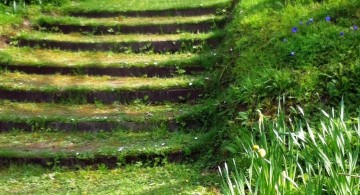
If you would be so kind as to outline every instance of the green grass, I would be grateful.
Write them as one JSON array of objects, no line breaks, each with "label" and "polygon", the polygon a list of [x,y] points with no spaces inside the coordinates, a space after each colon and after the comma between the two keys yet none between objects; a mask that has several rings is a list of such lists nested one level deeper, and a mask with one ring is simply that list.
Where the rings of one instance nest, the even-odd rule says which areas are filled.
[{"label": "green grass", "polygon": [[165,166],[159,167],[144,167],[140,165],[127,166],[121,169],[111,170],[102,169],[96,170],[92,170],[84,169],[76,171],[70,171],[65,169],[55,170],[46,169],[35,166],[13,166],[7,169],[0,170],[0,189],[3,193],[20,194],[61,194],[65,193],[74,194],[122,194],[127,195],[154,194],[203,194],[205,195],[218,194],[216,187],[217,180],[213,181],[214,174],[205,173],[201,175],[202,170],[192,165],[186,164],[182,165],[176,164],[166,164]]},{"label": "green grass", "polygon": [[177,9],[191,8],[198,7],[223,7],[228,4],[229,4],[230,0],[213,0],[209,1],[195,0],[170,0],[172,1],[164,0],[135,0],[130,2],[125,0],[106,0],[102,1],[92,0],[83,1],[72,1],[69,5],[65,6],[64,10],[69,11],[74,13],[77,12],[100,12],[105,11],[109,12],[114,11],[133,11],[154,10]]},{"label": "green grass", "polygon": [[126,17],[104,18],[84,18],[80,17],[60,16],[52,17],[54,16],[42,16],[35,22],[40,25],[44,24],[59,25],[57,24],[66,25],[89,26],[110,26],[108,27],[115,26],[121,28],[121,26],[137,26],[141,25],[146,26],[155,25],[178,24],[178,25],[185,24],[194,24],[206,22],[215,22],[219,21],[224,20],[224,16],[207,15],[199,16],[183,17],[179,16],[171,17]]},{"label": "green grass", "polygon": [[0,143],[0,157],[22,157],[20,158],[34,157],[40,158],[45,157],[64,157],[91,158],[98,155],[115,156],[123,156],[145,154],[166,154],[170,152],[174,152],[188,150],[200,140],[201,133],[179,133],[181,132],[168,133],[166,129],[162,129],[152,130],[150,129],[146,132],[127,132],[119,130],[110,132],[34,132],[26,133],[28,132],[15,131],[1,134]]},{"label": "green grass", "polygon": [[[359,1],[344,1],[340,0],[332,1],[280,1],[276,2],[265,0],[244,0],[239,3],[236,9],[234,18],[229,27],[229,36],[227,49],[234,49],[233,53],[228,56],[229,67],[226,76],[231,82],[226,97],[229,97],[228,101],[237,104],[245,104],[252,108],[261,108],[270,113],[275,113],[274,105],[278,96],[285,96],[289,105],[302,104],[305,108],[328,105],[336,106],[343,95],[349,106],[354,112],[357,108],[350,103],[357,102],[360,97],[358,79],[360,50],[358,46],[360,42],[360,30],[354,30],[353,25],[360,25]],[[330,22],[325,21],[326,15],[332,18]],[[296,33],[291,32],[294,27],[298,29]],[[344,37],[339,33],[344,32]]]},{"label": "green grass", "polygon": [[83,67],[118,68],[127,67],[145,67],[149,66],[164,67],[172,67],[176,66],[180,68],[190,66],[196,66],[211,67],[218,58],[210,54],[195,54],[191,53],[169,54],[126,54],[107,52],[90,52],[82,51],[74,52],[55,50],[49,50],[24,47],[8,47],[0,50],[0,64],[7,65],[16,65],[39,66],[68,67],[80,68]]},{"label": "green grass", "polygon": [[169,34],[164,35],[148,34],[139,34],[117,35],[84,35],[80,33],[63,34],[57,33],[50,33],[35,31],[31,31],[29,32],[24,32],[20,33],[17,37],[19,38],[31,40],[43,40],[65,42],[69,42],[92,43],[112,43],[116,42],[133,43],[150,41],[170,41],[193,40],[205,40],[210,38],[215,37],[221,36],[222,32],[200,33],[195,34],[191,33]]},{"label": "green grass", "polygon": [[124,91],[149,90],[160,90],[182,88],[188,88],[199,87],[203,85],[205,80],[203,76],[181,76],[169,78],[160,78],[122,77],[96,76],[76,76],[54,75],[41,75],[6,72],[0,74],[0,88],[10,90],[39,91],[51,92],[72,90],[79,91]]},{"label": "green grass", "polygon": [[173,104],[159,105],[154,106],[138,103],[128,105],[114,104],[110,105],[92,104],[77,105],[69,104],[36,103],[27,103],[4,101],[0,101],[0,121],[11,121],[15,122],[26,121],[49,121],[62,122],[60,121],[69,122],[92,121],[121,122],[122,121],[163,121],[179,117],[191,107],[195,105],[189,106],[180,104],[172,105]]}]

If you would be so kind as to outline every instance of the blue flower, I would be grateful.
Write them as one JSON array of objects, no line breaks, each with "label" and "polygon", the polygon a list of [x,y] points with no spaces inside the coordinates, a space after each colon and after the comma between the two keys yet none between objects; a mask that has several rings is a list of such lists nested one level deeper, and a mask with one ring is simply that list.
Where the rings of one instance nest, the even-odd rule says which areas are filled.
[{"label": "blue flower", "polygon": [[325,20],[328,22],[332,21],[331,20],[331,17],[330,16],[326,16]]},{"label": "blue flower", "polygon": [[284,37],[283,42],[287,42],[287,39],[285,38]]},{"label": "blue flower", "polygon": [[358,30],[358,26],[356,25],[354,25],[353,28],[355,31]]},{"label": "blue flower", "polygon": [[299,30],[298,29],[297,27],[293,27],[292,30],[293,33],[295,33]]},{"label": "blue flower", "polygon": [[303,22],[301,21],[298,23],[301,25],[303,25]]},{"label": "blue flower", "polygon": [[291,53],[290,51],[290,56],[295,56],[296,53],[292,51]]},{"label": "blue flower", "polygon": [[340,36],[344,36],[344,32],[340,32]]}]

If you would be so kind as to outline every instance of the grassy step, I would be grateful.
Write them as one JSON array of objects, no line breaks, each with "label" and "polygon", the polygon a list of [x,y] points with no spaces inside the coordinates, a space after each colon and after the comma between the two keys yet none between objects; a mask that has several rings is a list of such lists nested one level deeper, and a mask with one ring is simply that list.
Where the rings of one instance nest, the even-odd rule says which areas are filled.
[{"label": "grassy step", "polygon": [[52,74],[56,73],[65,74],[80,74],[99,75],[122,76],[155,76],[166,77],[174,75],[178,73],[185,74],[197,73],[215,64],[218,57],[210,54],[197,55],[189,53],[185,54],[126,54],[107,52],[72,52],[57,50],[52,50],[36,49],[24,47],[8,47],[0,51],[0,66],[9,70],[19,70],[27,73],[44,74]]},{"label": "grassy step", "polygon": [[104,164],[108,167],[115,167],[119,164],[127,164],[139,161],[157,161],[167,157],[169,161],[181,161],[185,156],[184,150],[188,151],[199,142],[201,134],[197,133],[186,133],[176,132],[170,133],[165,129],[160,129],[150,132],[126,132],[122,131],[102,132],[21,132],[17,131],[5,133],[1,133],[0,140],[0,161],[3,167],[12,164],[38,164],[44,166],[53,165],[57,163],[61,166],[86,166]]},{"label": "grassy step", "polygon": [[152,167],[148,166],[142,166],[138,164],[126,166],[120,169],[108,170],[102,166],[98,170],[82,169],[74,171],[70,171],[64,168],[48,169],[37,166],[27,165],[29,166],[12,166],[8,168],[0,170],[0,191],[6,194],[118,194],[123,195],[138,194],[187,194],[210,195],[221,194],[216,188],[215,182],[221,183],[215,179],[219,178],[217,174],[205,172],[193,165],[168,163],[163,166]]},{"label": "grassy step", "polygon": [[189,16],[203,15],[216,13],[220,8],[220,10],[228,7],[231,2],[230,0],[220,0],[204,1],[200,0],[172,1],[153,0],[135,1],[131,1],[131,2],[123,0],[109,0],[101,1],[91,0],[89,1],[77,1],[73,2],[68,6],[64,8],[65,12],[75,16],[98,17],[109,17],[121,15],[126,16],[140,16],[144,17],[163,16],[172,16],[176,15]]},{"label": "grassy step", "polygon": [[43,16],[37,20],[37,24],[43,29],[58,31],[65,33],[78,32],[85,32],[93,34],[132,34],[136,33],[155,34],[167,34],[185,32],[207,32],[216,28],[222,28],[225,23],[225,17],[222,16],[206,15],[205,16],[191,17],[157,17],[149,18],[135,17],[125,18],[121,17],[101,19],[95,18],[81,18],[65,16],[54,16],[56,17],[48,16]]},{"label": "grassy step", "polygon": [[175,52],[183,50],[183,51],[196,50],[201,46],[206,47],[214,47],[219,44],[223,33],[219,32],[205,33],[199,33],[195,34],[189,33],[158,35],[130,34],[132,35],[85,35],[73,33],[71,34],[61,34],[47,33],[34,31],[32,32],[25,32],[15,38],[19,46],[25,46],[47,48],[55,48],[78,51],[79,50],[102,51],[127,52],[142,52],[146,51],[161,52]]},{"label": "grassy step", "polygon": [[76,130],[79,131],[96,131],[103,130],[108,131],[117,129],[142,130],[152,127],[167,126],[170,130],[174,130],[178,127],[175,122],[176,118],[185,115],[187,110],[195,105],[188,106],[180,104],[174,105],[158,105],[154,106],[141,104],[125,105],[118,104],[106,105],[92,104],[78,105],[43,103],[24,103],[4,101],[0,101],[0,131],[8,131],[15,129],[30,131],[49,129],[55,130],[68,131]]},{"label": "grassy step", "polygon": [[189,76],[182,76],[170,78],[149,78],[127,77],[113,77],[105,76],[101,77],[97,76],[75,76],[53,75],[36,75],[5,72],[0,75],[0,99],[7,99],[21,101],[50,102],[87,102],[92,103],[99,101],[103,103],[124,102],[130,102],[136,99],[142,99],[151,102],[176,101],[193,100],[199,97],[204,80],[201,76],[197,78]]}]

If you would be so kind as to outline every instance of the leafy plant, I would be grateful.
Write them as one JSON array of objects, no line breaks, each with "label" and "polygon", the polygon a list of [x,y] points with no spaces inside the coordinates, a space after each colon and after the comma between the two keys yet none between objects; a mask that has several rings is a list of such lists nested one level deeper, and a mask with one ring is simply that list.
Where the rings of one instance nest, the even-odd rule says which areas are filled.
[{"label": "leafy plant", "polygon": [[[225,168],[219,170],[222,180],[222,189],[225,194],[296,194],[300,193],[311,194],[321,194],[325,193],[344,194],[357,194],[360,188],[358,160],[360,149],[360,120],[357,121],[357,126],[353,126],[345,115],[344,106],[342,103],[339,117],[333,109],[331,115],[322,110],[323,116],[320,122],[313,124],[309,122],[302,123],[302,120],[295,120],[287,119],[280,111],[275,122],[268,121],[259,111],[260,116],[258,126],[254,126],[250,134],[251,139],[243,139],[239,138],[227,148],[234,153],[239,153],[250,161],[250,167],[244,170],[236,166],[236,160],[233,161],[233,169],[230,169],[225,162]],[[302,108],[298,107],[298,111],[304,116]]]}]

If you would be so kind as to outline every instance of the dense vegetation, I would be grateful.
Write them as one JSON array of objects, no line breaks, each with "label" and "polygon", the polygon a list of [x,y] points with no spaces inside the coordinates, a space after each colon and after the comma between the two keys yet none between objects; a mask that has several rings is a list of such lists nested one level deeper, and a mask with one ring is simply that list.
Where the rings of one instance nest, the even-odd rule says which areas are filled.
[{"label": "dense vegetation", "polygon": [[[360,97],[360,28],[360,0],[240,0],[230,14],[231,19],[226,29],[226,40],[219,50],[210,55],[222,57],[215,67],[211,76],[212,83],[208,84],[209,98],[203,101],[201,105],[188,110],[191,117],[180,119],[184,121],[195,121],[202,124],[207,133],[206,137],[200,140],[204,143],[194,147],[201,152],[201,158],[195,165],[212,170],[219,165],[219,172],[222,179],[221,185],[223,194],[356,194],[360,189],[360,173],[358,156],[360,151],[359,101]],[[85,12],[92,8],[94,1],[76,1],[72,2],[56,0],[42,1],[5,1],[5,6],[1,6],[0,27],[0,34],[12,35],[24,26],[22,19],[38,14],[40,10],[47,11],[51,10],[51,5],[63,5],[65,12],[75,11],[70,5],[75,4],[80,11]],[[169,8],[163,1],[155,0],[153,6],[160,9]],[[101,4],[101,10],[113,11],[114,7],[107,4]],[[218,179],[206,182],[216,186]],[[140,9],[150,9],[139,5],[132,6]],[[61,178],[70,174],[60,171]],[[217,0],[215,4],[222,4],[227,1]],[[185,167],[175,167],[175,173]],[[22,51],[14,50],[14,54]],[[28,6],[34,4],[42,6]]]}]

